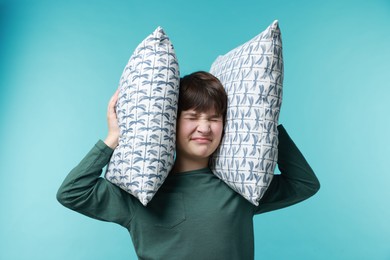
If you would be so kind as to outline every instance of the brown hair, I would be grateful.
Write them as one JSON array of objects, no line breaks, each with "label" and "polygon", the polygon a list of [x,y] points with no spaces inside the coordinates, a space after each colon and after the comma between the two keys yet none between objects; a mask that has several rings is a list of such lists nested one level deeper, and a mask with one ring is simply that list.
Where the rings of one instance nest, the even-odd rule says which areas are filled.
[{"label": "brown hair", "polygon": [[226,113],[227,109],[227,95],[223,86],[219,80],[216,77],[209,73],[204,71],[200,71],[187,75],[180,79],[179,101],[178,104],[178,117],[180,116],[181,112],[186,110],[193,109],[197,112],[205,112],[214,107],[217,114],[223,116],[223,122],[225,122]]}]

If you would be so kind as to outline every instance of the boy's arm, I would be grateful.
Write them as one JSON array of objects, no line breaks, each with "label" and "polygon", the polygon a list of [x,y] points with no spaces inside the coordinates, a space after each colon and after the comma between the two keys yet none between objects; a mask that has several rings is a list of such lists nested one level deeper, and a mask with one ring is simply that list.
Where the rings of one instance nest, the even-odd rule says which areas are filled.
[{"label": "boy's arm", "polygon": [[57,200],[63,205],[68,208],[93,218],[105,221],[114,222],[126,227],[134,213],[134,208],[135,202],[132,196],[106,180],[100,177],[103,167],[108,163],[113,152],[113,149],[106,145],[103,141],[99,140],[95,145],[79,164],[69,173],[60,187],[57,193]]},{"label": "boy's arm", "polygon": [[256,208],[255,214],[258,214],[286,207],[302,201],[314,195],[320,189],[320,183],[309,165],[282,125],[278,125],[279,136],[278,157],[278,167],[281,173],[280,175],[274,175],[270,185]]}]

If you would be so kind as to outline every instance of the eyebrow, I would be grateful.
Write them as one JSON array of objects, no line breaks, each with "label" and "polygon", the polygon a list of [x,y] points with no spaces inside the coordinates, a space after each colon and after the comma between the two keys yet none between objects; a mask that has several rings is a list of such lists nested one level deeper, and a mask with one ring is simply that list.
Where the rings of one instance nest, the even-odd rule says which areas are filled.
[{"label": "eyebrow", "polygon": [[183,115],[188,116],[194,116],[195,117],[199,115],[199,113],[193,112],[183,112]]}]

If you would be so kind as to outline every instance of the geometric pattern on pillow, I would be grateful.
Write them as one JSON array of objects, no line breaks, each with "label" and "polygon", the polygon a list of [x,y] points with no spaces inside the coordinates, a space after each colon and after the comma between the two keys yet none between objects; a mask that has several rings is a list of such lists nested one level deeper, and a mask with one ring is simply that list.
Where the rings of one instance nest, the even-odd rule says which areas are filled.
[{"label": "geometric pattern on pillow", "polygon": [[217,58],[212,65],[210,72],[218,78],[224,86],[228,96],[228,104],[225,130],[225,134],[220,146],[211,159],[211,168],[214,174],[251,203],[257,205],[272,180],[278,156],[278,132],[277,128],[282,100],[283,74],[283,63],[281,33],[278,25],[278,21],[274,21],[267,29],[246,43]]},{"label": "geometric pattern on pillow", "polygon": [[106,179],[136,197],[145,206],[153,197],[166,178],[172,168],[174,161],[178,94],[179,88],[179,72],[178,63],[172,43],[160,26],[155,31],[140,43],[130,58],[121,76],[119,86],[120,91],[116,108],[117,115],[120,131],[119,144],[115,149],[108,165],[105,175]]}]

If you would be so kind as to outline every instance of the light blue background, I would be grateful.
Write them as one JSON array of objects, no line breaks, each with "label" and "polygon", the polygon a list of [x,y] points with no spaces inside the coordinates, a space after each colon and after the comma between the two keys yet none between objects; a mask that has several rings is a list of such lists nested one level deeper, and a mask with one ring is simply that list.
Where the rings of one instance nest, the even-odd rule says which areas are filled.
[{"label": "light blue background", "polygon": [[389,124],[390,100],[389,79],[390,61],[390,1],[309,1],[244,1],[201,0],[195,1],[104,1],[2,0],[0,4],[0,134],[1,138],[0,209],[0,259],[136,259],[129,234],[118,225],[93,220],[62,207],[55,199],[56,191],[66,175],[81,159],[99,138],[104,138],[107,130],[105,119],[107,103],[116,88],[123,68],[137,44],[161,24],[174,43],[183,75],[196,70],[208,70],[213,60],[219,55],[250,39],[268,26],[275,19],[279,20],[283,38],[285,65],[284,98],[280,122],[283,123],[314,169],[322,185],[320,192],[311,199],[292,207],[258,216],[255,220],[255,235],[256,259],[390,259],[390,174],[388,164],[390,152]]}]

